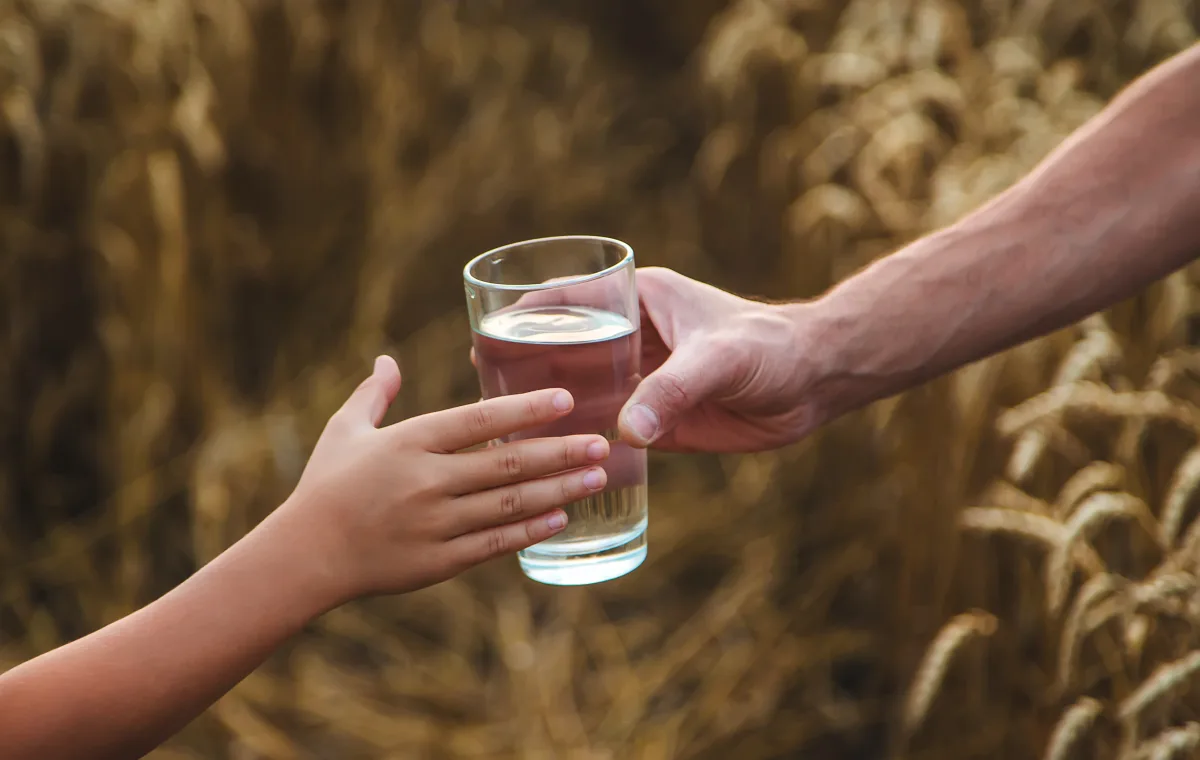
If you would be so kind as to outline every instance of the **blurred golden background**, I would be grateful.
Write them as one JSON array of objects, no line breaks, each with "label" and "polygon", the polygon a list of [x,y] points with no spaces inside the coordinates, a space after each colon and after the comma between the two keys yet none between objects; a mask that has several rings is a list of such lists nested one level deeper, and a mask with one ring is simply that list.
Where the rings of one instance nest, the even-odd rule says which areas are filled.
[{"label": "blurred golden background", "polygon": [[[736,292],[779,298],[810,297],[914,236],[953,221],[1017,179],[1132,78],[1197,39],[1200,5],[1192,0],[8,0],[0,3],[0,415],[0,670],[106,623],[160,595],[241,535],[289,493],[324,422],[384,350],[398,357],[407,379],[392,419],[475,399],[460,268],[472,254],[519,238],[593,232],[630,241],[641,265],[664,265]],[[1185,688],[1200,666],[1200,595],[1193,552],[1200,427],[1194,278],[1183,271],[1121,307],[848,417],[793,448],[755,456],[653,456],[649,560],[631,576],[592,588],[541,588],[504,560],[419,594],[354,603],[320,619],[154,758],[250,758],[1120,758],[1190,756],[1200,745],[1200,699]]]}]

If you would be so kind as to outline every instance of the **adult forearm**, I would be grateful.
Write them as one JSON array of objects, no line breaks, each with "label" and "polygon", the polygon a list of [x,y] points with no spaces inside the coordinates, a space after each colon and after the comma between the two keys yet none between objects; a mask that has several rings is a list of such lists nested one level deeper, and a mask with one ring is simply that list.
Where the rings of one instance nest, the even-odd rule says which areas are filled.
[{"label": "adult forearm", "polygon": [[805,310],[805,318],[819,322],[810,348],[824,370],[822,393],[836,414],[895,393],[970,362],[1064,326],[1128,297],[1200,255],[1200,50],[1198,46],[1164,64],[1131,86],[1018,184],[951,227],[921,239],[841,283]]},{"label": "adult forearm", "polygon": [[0,755],[9,760],[55,760],[59,758],[137,758],[176,732],[261,663],[283,641],[335,601],[332,589],[324,593],[319,557],[306,556],[307,547],[292,540],[284,520],[269,520],[180,586],[147,607],[92,634],[35,659],[0,676]]}]

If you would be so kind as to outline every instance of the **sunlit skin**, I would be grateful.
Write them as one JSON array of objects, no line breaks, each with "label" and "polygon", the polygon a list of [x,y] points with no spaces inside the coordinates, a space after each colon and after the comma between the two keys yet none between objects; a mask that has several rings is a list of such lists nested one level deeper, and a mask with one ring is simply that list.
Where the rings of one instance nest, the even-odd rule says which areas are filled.
[{"label": "sunlit skin", "polygon": [[1019,183],[956,223],[879,260],[811,302],[771,305],[745,300],[667,270],[648,268],[637,272],[643,319],[643,380],[624,408],[619,424],[623,439],[634,445],[681,451],[758,451],[796,442],[836,417],[1114,305],[1200,255],[1200,48],[1197,44],[1135,81]]},{"label": "sunlit skin", "polygon": [[148,606],[84,638],[51,651],[0,675],[0,756],[6,760],[99,760],[141,757],[192,720],[312,619],[350,600],[368,595],[404,593],[435,584],[485,561],[513,553],[562,531],[567,517],[559,507],[603,488],[609,444],[596,434],[533,439],[481,450],[461,451],[492,439],[565,417],[575,405],[569,393],[555,389],[505,397],[378,427],[402,382],[395,361],[380,356],[373,372],[328,422],[291,497],[246,536],[181,585]]}]

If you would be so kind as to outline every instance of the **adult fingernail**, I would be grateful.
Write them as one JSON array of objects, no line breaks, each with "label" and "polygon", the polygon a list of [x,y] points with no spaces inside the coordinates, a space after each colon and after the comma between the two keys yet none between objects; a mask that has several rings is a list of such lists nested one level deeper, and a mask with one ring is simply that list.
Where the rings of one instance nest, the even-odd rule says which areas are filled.
[{"label": "adult fingernail", "polygon": [[556,512],[547,517],[547,524],[550,529],[555,530],[560,530],[565,527],[567,520],[565,513],[560,512]]},{"label": "adult fingernail", "polygon": [[558,391],[553,397],[552,402],[556,410],[560,412],[564,412],[569,411],[572,407],[573,401],[571,395],[565,391]]},{"label": "adult fingernail", "polygon": [[374,373],[377,374],[383,371],[385,367],[386,361],[385,357],[381,355],[376,358],[374,364]]},{"label": "adult fingernail", "polygon": [[655,439],[659,430],[659,418],[654,410],[643,404],[636,404],[627,411],[625,415],[627,425],[640,440],[644,444],[649,444]]},{"label": "adult fingernail", "polygon": [[587,472],[583,478],[583,483],[589,490],[597,490],[603,487],[606,481],[606,477],[604,471],[600,469],[594,469]]},{"label": "adult fingernail", "polygon": [[605,441],[600,440],[589,444],[586,450],[587,457],[593,461],[598,461],[602,459],[607,455],[609,447]]}]

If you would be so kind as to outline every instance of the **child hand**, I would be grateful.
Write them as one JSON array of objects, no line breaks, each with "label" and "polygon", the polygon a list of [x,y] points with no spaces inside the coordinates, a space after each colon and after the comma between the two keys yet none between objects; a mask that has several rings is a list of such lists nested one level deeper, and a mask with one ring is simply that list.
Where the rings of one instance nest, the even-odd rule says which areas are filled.
[{"label": "child hand", "polygon": [[293,527],[288,541],[323,565],[338,603],[369,594],[406,592],[438,583],[484,561],[520,550],[555,535],[566,526],[566,514],[556,508],[603,489],[607,478],[600,464],[609,454],[609,443],[599,434],[519,441],[476,451],[455,453],[462,449],[561,418],[573,409],[573,399],[566,391],[553,389],[497,398],[409,419],[383,428],[377,428],[402,383],[397,364],[387,356],[377,358],[374,371],[329,420],[290,499],[275,513],[280,521]]}]

